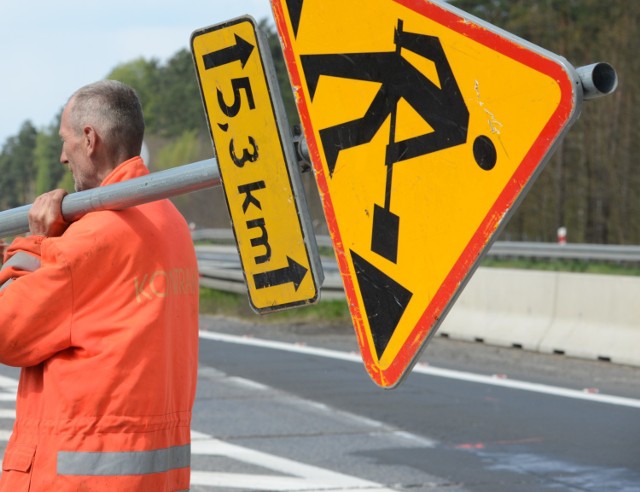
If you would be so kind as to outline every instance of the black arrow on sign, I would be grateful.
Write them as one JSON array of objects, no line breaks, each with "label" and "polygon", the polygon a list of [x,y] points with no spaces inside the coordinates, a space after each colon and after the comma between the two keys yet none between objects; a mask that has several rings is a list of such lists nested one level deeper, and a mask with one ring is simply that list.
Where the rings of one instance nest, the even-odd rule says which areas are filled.
[{"label": "black arrow on sign", "polygon": [[205,69],[209,69],[217,67],[237,61],[241,61],[243,69],[255,47],[250,43],[243,39],[239,35],[235,34],[236,44],[204,55],[203,58]]},{"label": "black arrow on sign", "polygon": [[297,291],[308,270],[308,269],[293,260],[287,256],[288,266],[286,267],[254,275],[254,282],[257,289],[261,289],[285,284],[289,283],[293,283],[296,291]]}]

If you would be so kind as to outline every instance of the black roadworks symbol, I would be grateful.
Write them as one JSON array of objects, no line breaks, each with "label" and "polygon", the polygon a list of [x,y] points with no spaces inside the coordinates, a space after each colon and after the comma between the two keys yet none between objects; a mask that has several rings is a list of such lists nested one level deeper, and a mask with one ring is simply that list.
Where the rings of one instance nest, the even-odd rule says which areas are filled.
[{"label": "black roadworks symbol", "polygon": [[[300,57],[307,82],[310,98],[314,98],[320,78],[327,76],[380,83],[380,87],[364,116],[360,118],[322,129],[319,133],[330,176],[334,173],[340,151],[369,143],[389,117],[390,131],[385,158],[387,177],[384,206],[375,205],[372,241],[372,250],[391,261],[397,262],[400,217],[391,212],[391,203],[393,168],[397,163],[467,143],[469,120],[469,112],[441,43],[437,37],[403,31],[403,20],[399,20],[394,35],[395,51],[386,52],[306,55]],[[424,120],[434,131],[396,142],[397,106],[401,99],[405,100]],[[482,136],[475,140],[473,147],[475,161],[483,170],[491,170],[495,165],[497,157],[494,145],[488,137]],[[434,62],[439,81],[434,82],[403,57],[402,50],[406,50]]]},{"label": "black roadworks symbol", "polygon": [[[394,165],[468,143],[470,113],[439,37],[404,31],[403,20],[398,20],[394,33],[395,51],[301,55],[301,61],[311,100],[315,96],[321,76],[326,76],[379,83],[379,88],[364,116],[318,130],[330,178],[334,179],[340,153],[344,150],[369,143],[387,120],[391,122],[385,155],[386,184],[384,205],[374,204],[371,244],[371,251],[393,263],[398,263],[398,248],[400,236],[400,216],[391,211],[391,202]],[[351,258],[363,299],[364,306],[378,357],[382,356],[414,294],[355,251],[351,251]],[[432,131],[401,140],[396,139],[398,104],[403,99],[428,125]],[[482,170],[491,171],[497,163],[496,149],[490,138],[480,135],[473,142],[472,154],[476,163]],[[432,80],[404,57],[408,51],[432,62],[436,69],[437,80]],[[423,159],[407,165],[428,165],[430,161]]]}]

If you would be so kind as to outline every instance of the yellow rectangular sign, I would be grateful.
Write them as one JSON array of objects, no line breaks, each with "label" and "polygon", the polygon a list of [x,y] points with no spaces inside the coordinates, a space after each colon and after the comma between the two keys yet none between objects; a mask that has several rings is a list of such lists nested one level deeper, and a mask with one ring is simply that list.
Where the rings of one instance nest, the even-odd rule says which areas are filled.
[{"label": "yellow rectangular sign", "polygon": [[322,274],[315,241],[308,217],[293,151],[277,85],[273,80],[268,48],[262,49],[262,40],[251,17],[242,17],[225,23],[195,31],[191,39],[192,52],[230,215],[252,307],[260,313],[311,303],[317,300]]}]

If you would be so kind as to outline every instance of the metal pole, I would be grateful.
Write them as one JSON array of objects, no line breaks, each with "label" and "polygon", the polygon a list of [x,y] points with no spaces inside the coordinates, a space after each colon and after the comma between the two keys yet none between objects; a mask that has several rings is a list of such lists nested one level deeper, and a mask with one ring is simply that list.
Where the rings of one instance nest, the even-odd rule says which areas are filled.
[{"label": "metal pole", "polygon": [[576,68],[583,90],[583,96],[585,100],[589,100],[608,95],[613,93],[616,89],[618,85],[618,77],[614,68],[609,64],[605,62],[600,62],[589,65]]},{"label": "metal pole", "polygon": [[[62,212],[66,221],[73,222],[89,212],[104,210],[119,210],[129,207],[153,201],[220,185],[220,175],[216,159],[208,159],[163,171],[151,173],[149,175],[110,185],[70,194],[63,199],[62,206]],[[22,234],[29,231],[28,216],[31,204],[0,212],[0,238]]]}]

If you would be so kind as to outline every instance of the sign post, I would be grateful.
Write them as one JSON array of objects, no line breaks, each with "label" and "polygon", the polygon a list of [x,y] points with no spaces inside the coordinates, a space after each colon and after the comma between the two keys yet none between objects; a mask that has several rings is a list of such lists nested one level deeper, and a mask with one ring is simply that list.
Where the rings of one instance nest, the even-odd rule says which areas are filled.
[{"label": "sign post", "polygon": [[[61,207],[64,220],[71,223],[89,212],[108,210],[119,210],[157,200],[217,186],[221,184],[216,159],[208,159],[165,170],[152,173],[125,181],[69,194],[64,197]],[[0,239],[29,232],[28,214],[32,205],[26,205],[0,212]]]},{"label": "sign post", "polygon": [[312,303],[318,300],[322,271],[299,175],[298,165],[285,116],[269,52],[251,17],[242,17],[231,21],[194,32],[191,39],[192,51],[228,207],[252,306],[259,313]]},{"label": "sign post", "polygon": [[564,59],[483,22],[443,2],[424,0],[369,0],[365,10],[359,0],[271,0],[328,223],[365,365],[372,379],[382,387],[395,387],[413,364],[470,277],[483,254],[542,169],[546,160],[578,115],[584,95],[578,73]]}]

